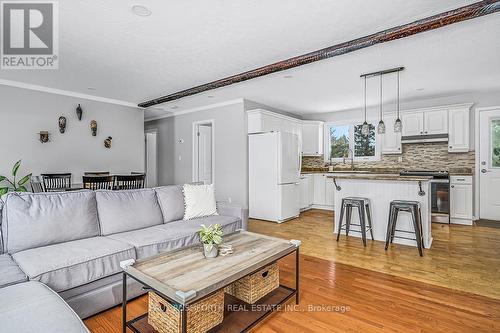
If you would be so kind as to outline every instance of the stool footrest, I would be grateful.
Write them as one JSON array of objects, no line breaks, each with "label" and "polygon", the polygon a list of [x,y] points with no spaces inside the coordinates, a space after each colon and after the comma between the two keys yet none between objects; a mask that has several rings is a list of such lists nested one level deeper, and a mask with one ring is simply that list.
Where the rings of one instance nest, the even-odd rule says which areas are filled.
[{"label": "stool footrest", "polygon": [[417,239],[415,238],[411,238],[399,236],[394,236],[394,238],[403,239],[417,241]]}]

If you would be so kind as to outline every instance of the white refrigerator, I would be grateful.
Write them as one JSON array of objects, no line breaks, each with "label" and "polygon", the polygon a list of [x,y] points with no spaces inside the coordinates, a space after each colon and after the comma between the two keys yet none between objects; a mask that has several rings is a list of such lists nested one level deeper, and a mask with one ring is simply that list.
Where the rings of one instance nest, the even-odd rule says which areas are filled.
[{"label": "white refrigerator", "polygon": [[281,132],[267,132],[249,135],[249,214],[250,218],[272,221],[280,223],[299,216],[300,206],[300,197],[299,184],[301,163],[299,142],[296,134]]}]

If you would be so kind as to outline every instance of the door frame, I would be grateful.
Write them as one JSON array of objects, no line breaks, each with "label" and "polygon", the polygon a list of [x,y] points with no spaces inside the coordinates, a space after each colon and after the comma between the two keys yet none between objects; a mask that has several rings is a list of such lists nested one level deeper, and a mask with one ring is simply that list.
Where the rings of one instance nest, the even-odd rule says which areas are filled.
[{"label": "door frame", "polygon": [[159,178],[159,155],[158,132],[158,128],[152,128],[150,129],[145,129],[144,132],[144,171],[146,174],[146,184],[148,187],[147,180],[147,171],[148,166],[147,161],[147,134],[150,133],[154,133],[156,136],[156,164],[155,169],[156,177],[157,187],[159,184],[158,180]]},{"label": "door frame", "polygon": [[192,181],[194,182],[198,181],[198,157],[197,153],[198,151],[197,128],[199,125],[203,125],[210,124],[212,129],[211,133],[212,139],[212,184],[215,184],[215,119],[207,119],[209,120],[194,121],[192,125]]},{"label": "door frame", "polygon": [[481,167],[480,162],[480,149],[481,131],[480,116],[481,112],[487,111],[491,111],[500,110],[500,104],[499,106],[495,106],[476,108],[475,117],[475,127],[474,125],[475,133],[475,156],[474,189],[474,219],[477,220],[481,219],[480,212],[480,197],[481,193],[480,182],[480,171]]}]

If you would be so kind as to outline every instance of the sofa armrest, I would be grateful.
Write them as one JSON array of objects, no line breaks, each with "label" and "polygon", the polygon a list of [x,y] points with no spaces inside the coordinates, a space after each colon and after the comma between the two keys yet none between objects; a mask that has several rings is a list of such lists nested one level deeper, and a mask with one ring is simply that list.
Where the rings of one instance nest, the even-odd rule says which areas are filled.
[{"label": "sofa armrest", "polygon": [[248,218],[248,209],[243,208],[240,206],[235,205],[223,202],[217,202],[217,210],[219,215],[232,216],[234,216],[240,218],[242,222],[242,228],[243,230],[247,230]]}]

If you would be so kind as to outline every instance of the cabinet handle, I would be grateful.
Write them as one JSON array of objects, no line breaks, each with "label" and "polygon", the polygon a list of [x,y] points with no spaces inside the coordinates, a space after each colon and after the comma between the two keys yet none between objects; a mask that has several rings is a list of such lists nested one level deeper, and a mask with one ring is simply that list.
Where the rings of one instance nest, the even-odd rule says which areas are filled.
[{"label": "cabinet handle", "polygon": [[449,148],[452,148],[452,146],[449,146]]},{"label": "cabinet handle", "polygon": [[451,185],[451,188],[454,188],[454,185]]},{"label": "cabinet handle", "polygon": [[425,130],[425,134],[428,134],[427,130],[426,132]]}]

